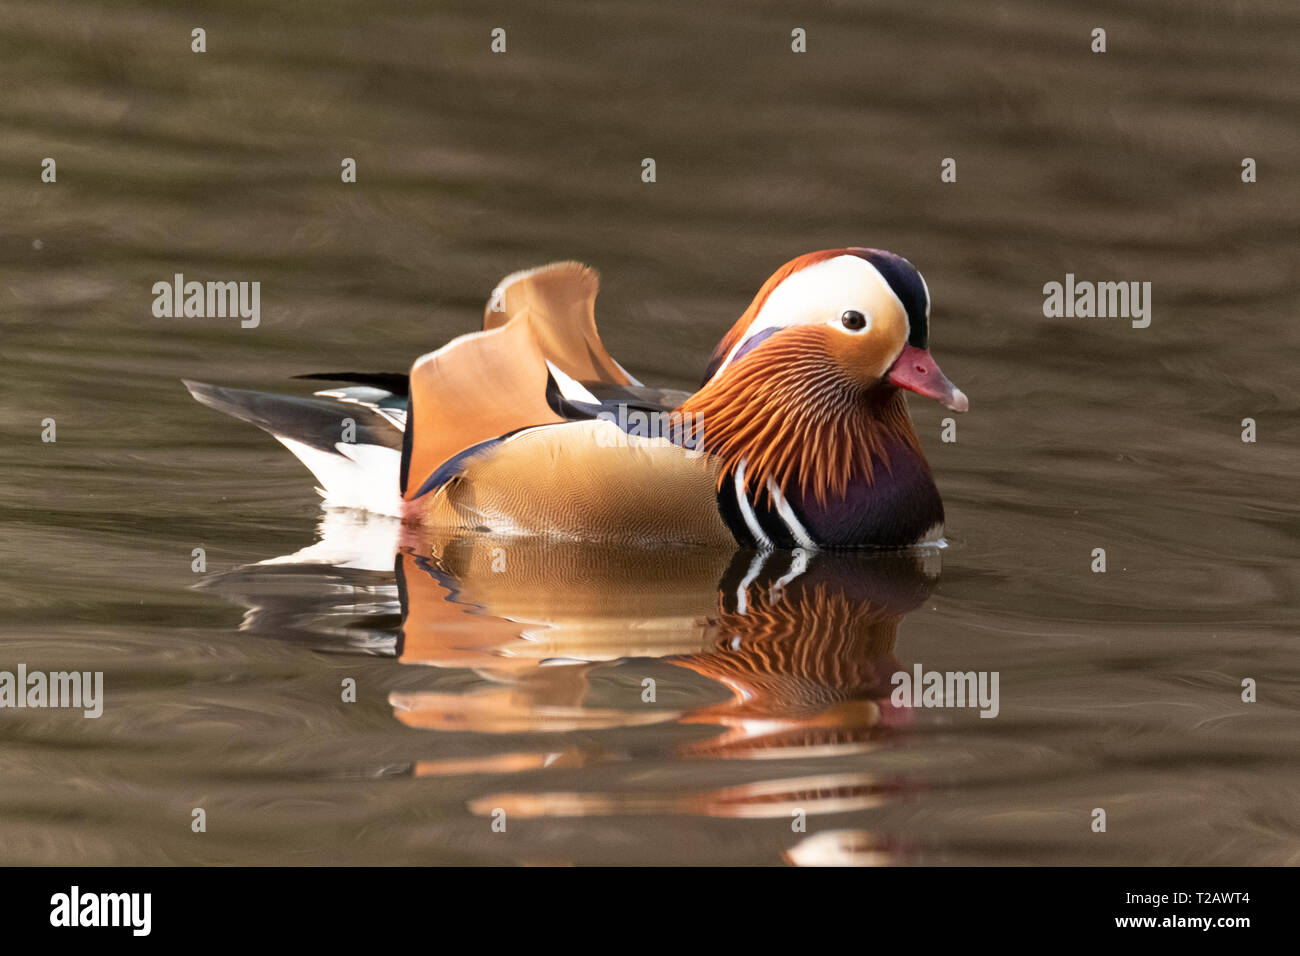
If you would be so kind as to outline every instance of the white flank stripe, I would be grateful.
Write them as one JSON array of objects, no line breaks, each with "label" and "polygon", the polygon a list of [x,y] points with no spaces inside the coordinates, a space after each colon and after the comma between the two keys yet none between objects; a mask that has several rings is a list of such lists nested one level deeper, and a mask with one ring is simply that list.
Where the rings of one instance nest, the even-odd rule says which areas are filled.
[{"label": "white flank stripe", "polygon": [[813,551],[817,550],[817,546],[776,486],[770,477],[767,482],[767,488],[773,500],[777,513],[801,548]]},{"label": "white flank stripe", "polygon": [[735,492],[739,509],[750,532],[760,547],[764,549],[772,549],[773,543],[764,532],[746,495],[744,484],[744,473],[746,460],[742,458],[737,467],[734,482]]}]

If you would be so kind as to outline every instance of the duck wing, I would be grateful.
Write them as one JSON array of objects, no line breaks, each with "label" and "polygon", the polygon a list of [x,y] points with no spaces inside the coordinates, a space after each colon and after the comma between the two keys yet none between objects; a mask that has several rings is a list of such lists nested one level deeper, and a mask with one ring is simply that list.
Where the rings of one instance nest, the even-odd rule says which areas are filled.
[{"label": "duck wing", "polygon": [[[607,352],[596,329],[593,309],[599,283],[597,272],[578,262],[561,262],[507,276],[495,289],[485,309],[484,330],[460,337],[415,361],[409,377],[409,414],[404,443],[400,487],[406,501],[436,490],[467,462],[521,429],[591,419],[616,406],[619,397],[656,409],[665,397],[633,380]],[[605,398],[592,392],[593,388],[605,391]]]}]

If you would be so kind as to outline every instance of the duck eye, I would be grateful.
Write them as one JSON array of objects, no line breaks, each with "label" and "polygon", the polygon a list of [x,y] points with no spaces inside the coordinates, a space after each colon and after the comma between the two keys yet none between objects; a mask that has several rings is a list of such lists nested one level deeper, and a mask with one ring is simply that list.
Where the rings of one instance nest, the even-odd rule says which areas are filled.
[{"label": "duck eye", "polygon": [[854,310],[848,310],[843,313],[841,317],[841,323],[847,330],[856,331],[863,329],[867,325],[865,316],[861,312]]}]

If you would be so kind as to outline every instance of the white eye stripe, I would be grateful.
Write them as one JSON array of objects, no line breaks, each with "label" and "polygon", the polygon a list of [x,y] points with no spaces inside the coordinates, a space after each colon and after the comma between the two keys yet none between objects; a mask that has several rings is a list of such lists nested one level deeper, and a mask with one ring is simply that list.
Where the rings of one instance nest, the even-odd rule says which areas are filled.
[{"label": "white eye stripe", "polygon": [[753,338],[768,329],[780,329],[803,325],[836,324],[842,333],[855,335],[874,326],[874,316],[864,311],[870,323],[861,330],[843,328],[841,318],[845,308],[860,310],[850,303],[870,301],[882,312],[880,321],[888,323],[892,306],[897,306],[903,324],[909,325],[906,310],[897,294],[874,264],[857,255],[845,253],[804,268],[783,280],[769,295],[754,318],[714,372],[712,378],[722,375],[736,360],[737,356]]}]

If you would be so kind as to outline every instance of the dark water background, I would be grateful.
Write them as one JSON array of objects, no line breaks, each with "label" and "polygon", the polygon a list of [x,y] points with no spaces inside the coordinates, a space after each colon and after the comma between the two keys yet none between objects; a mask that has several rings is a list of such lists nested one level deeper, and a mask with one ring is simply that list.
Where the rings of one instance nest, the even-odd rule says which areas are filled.
[{"label": "dark water background", "polygon": [[[0,863],[113,863],[1293,863],[1300,862],[1300,672],[1296,660],[1298,258],[1300,13],[1293,2],[986,3],[553,2],[533,7],[400,3],[116,3],[0,2],[0,668],[104,670],[105,716],[0,710]],[[520,546],[508,588],[481,575],[483,542],[443,542],[438,577],[405,555],[407,628],[383,526],[371,530],[376,569],[250,565],[312,545],[322,518],[307,472],[264,434],[193,403],[179,378],[292,390],[287,375],[346,367],[393,371],[478,323],[487,293],[504,273],[560,258],[582,258],[603,272],[598,314],[609,350],[645,382],[693,388],[711,348],[773,268],[802,251],[851,244],[892,248],[922,268],[933,296],[932,351],[973,404],[952,445],[938,440],[943,409],[918,398],[912,412],[947,505],[950,547],[924,569],[866,559],[822,560],[779,602],[768,590],[785,566],[762,570],[743,616],[734,603],[749,557],[607,555]],[[891,669],[998,670],[1001,714],[880,708]],[[151,285],[173,275],[262,282],[262,322],[153,318]],[[1153,324],[1137,330],[1121,319],[1044,319],[1041,287],[1065,277],[1152,282]],[[1094,26],[1107,28],[1109,53],[1088,51]],[[357,158],[358,183],[340,183],[341,158]],[[207,54],[189,52],[192,27],[207,29]],[[1258,160],[1259,183],[1240,181],[1242,157]],[[958,182],[939,182],[941,158],[957,159]],[[58,160],[57,184],[39,182],[44,156]],[[790,52],[791,28],[807,29],[808,53]],[[488,51],[495,26],[507,28],[508,53]],[[191,572],[192,548],[207,549],[208,574]],[[357,680],[358,703],[340,702],[340,681]],[[208,832],[190,832],[193,807],[207,810]],[[57,444],[40,442],[43,418],[57,420]],[[1244,417],[1258,421],[1258,443],[1240,441]],[[658,182],[641,182],[642,158],[656,158]],[[1107,549],[1108,573],[1089,570],[1096,547]],[[1107,833],[1089,830],[1095,807],[1107,809]],[[1245,677],[1258,681],[1258,703],[1241,702]],[[792,810],[808,813],[807,833],[791,832]]]}]

